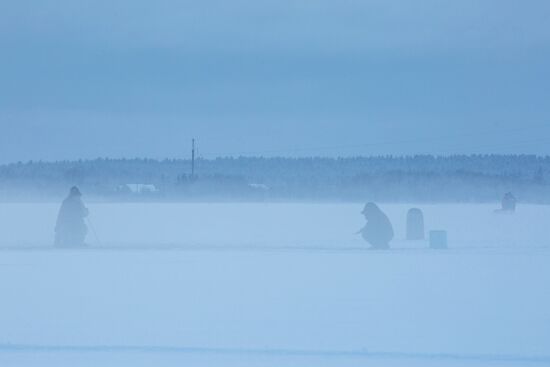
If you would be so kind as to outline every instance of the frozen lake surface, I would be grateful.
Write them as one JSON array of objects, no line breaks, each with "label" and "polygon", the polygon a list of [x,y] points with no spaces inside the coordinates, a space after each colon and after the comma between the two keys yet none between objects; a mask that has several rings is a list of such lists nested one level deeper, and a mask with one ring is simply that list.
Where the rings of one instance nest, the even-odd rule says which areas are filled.
[{"label": "frozen lake surface", "polygon": [[425,242],[404,242],[405,214],[412,205],[381,205],[394,224],[396,235],[393,251],[369,251],[361,238],[353,234],[362,226],[361,205],[343,204],[92,204],[91,217],[97,237],[90,233],[87,249],[54,249],[50,247],[58,205],[2,204],[0,239],[0,366],[347,366],[505,366],[550,365],[550,206],[520,206],[516,215],[497,215],[491,205],[418,205],[424,210],[427,228],[448,230],[450,250],[428,250]]}]

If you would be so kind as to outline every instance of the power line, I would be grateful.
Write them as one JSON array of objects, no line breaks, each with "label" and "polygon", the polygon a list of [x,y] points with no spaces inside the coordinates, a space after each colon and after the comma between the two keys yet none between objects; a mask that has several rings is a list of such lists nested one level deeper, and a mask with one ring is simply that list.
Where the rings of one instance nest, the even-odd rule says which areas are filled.
[{"label": "power line", "polygon": [[191,178],[194,178],[195,174],[195,140],[193,137],[192,142],[192,146],[191,163]]}]

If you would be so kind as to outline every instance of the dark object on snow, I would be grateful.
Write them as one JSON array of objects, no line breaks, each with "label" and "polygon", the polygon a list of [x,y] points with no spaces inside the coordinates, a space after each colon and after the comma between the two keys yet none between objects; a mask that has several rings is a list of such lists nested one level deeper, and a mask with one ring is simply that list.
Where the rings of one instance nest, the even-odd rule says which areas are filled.
[{"label": "dark object on snow", "polygon": [[446,249],[447,247],[447,232],[443,230],[433,230],[435,231],[430,231],[430,248],[435,249]]},{"label": "dark object on snow", "polygon": [[83,246],[88,230],[85,220],[89,213],[81,199],[82,195],[77,187],[71,188],[69,196],[63,201],[59,212],[55,229],[55,245],[62,247],[74,247]]},{"label": "dark object on snow", "polygon": [[362,213],[365,217],[367,221],[366,225],[357,233],[361,233],[364,239],[371,244],[373,249],[389,249],[389,243],[393,238],[394,234],[392,225],[388,218],[380,209],[376,204],[370,202],[366,204]]},{"label": "dark object on snow", "polygon": [[516,208],[516,205],[517,201],[513,194],[511,192],[507,192],[504,196],[502,200],[502,211],[514,212]]},{"label": "dark object on snow", "polygon": [[408,211],[407,216],[407,223],[406,236],[407,240],[422,240],[425,238],[424,219],[423,212],[417,208],[413,208]]}]

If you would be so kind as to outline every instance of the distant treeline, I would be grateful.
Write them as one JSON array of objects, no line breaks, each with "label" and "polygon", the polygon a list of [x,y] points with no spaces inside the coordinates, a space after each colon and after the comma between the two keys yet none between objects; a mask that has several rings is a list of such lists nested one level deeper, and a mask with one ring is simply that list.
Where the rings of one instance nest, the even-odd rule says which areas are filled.
[{"label": "distant treeline", "polygon": [[48,200],[61,198],[71,185],[78,185],[89,199],[106,200],[183,200],[275,200],[388,201],[441,201],[478,202],[498,201],[506,191],[512,191],[521,202],[550,203],[550,186],[545,177],[550,170],[550,158],[531,155],[463,155],[443,156],[419,155],[402,157],[390,156],[339,158],[272,158],[254,157],[198,159],[195,164],[195,176],[190,175],[191,164],[190,160],[114,159],[102,159],[79,161],[39,162],[22,162],[0,166],[0,200]]}]

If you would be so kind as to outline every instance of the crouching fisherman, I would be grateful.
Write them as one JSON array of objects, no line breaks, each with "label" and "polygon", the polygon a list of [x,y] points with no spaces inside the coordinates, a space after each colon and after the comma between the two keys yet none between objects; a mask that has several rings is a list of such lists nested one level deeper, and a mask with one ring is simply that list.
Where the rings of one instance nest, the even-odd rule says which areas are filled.
[{"label": "crouching fisherman", "polygon": [[55,245],[61,247],[73,247],[84,246],[88,229],[85,223],[85,219],[89,213],[81,198],[82,195],[80,191],[77,187],[72,187],[68,196],[63,202],[59,212],[55,229]]},{"label": "crouching fisherman", "polygon": [[361,234],[365,240],[370,243],[373,249],[389,249],[389,242],[393,239],[394,235],[392,224],[388,218],[376,204],[370,202],[366,204],[362,213],[367,221],[366,225],[356,234]]},{"label": "crouching fisherman", "polygon": [[515,197],[511,192],[507,192],[504,196],[501,203],[502,207],[501,211],[510,212],[515,212],[516,206],[517,201]]}]

